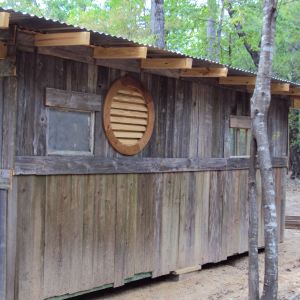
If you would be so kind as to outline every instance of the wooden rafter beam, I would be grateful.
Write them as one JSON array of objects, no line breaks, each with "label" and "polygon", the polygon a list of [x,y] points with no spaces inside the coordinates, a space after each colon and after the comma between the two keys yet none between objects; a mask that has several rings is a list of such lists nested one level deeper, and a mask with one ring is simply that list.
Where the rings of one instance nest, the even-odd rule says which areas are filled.
[{"label": "wooden rafter beam", "polygon": [[[272,94],[283,95],[298,95],[293,93],[292,94],[290,84],[286,83],[271,83],[271,92]],[[254,91],[254,86],[247,86],[247,91],[251,93]],[[300,89],[299,91],[298,90],[300,96]]]},{"label": "wooden rafter beam", "polygon": [[291,107],[295,109],[300,109],[300,98],[296,98],[292,99]]},{"label": "wooden rafter beam", "polygon": [[299,96],[300,98],[300,88],[298,87],[290,87],[289,93],[288,94],[292,96]]},{"label": "wooden rafter beam", "polygon": [[219,79],[219,83],[223,85],[250,85],[254,86],[256,82],[256,77],[252,76],[227,76],[229,77]]},{"label": "wooden rafter beam", "polygon": [[35,46],[39,47],[54,46],[67,46],[86,45],[86,46],[90,45],[90,32],[68,32],[64,33],[58,33],[36,34],[35,37]]},{"label": "wooden rafter beam", "polygon": [[[228,77],[219,79],[219,83],[223,85],[246,85],[249,92],[253,91],[256,81],[256,77],[252,76],[230,76]],[[272,93],[289,92],[291,86],[287,83],[271,83],[271,91]]]},{"label": "wooden rafter beam", "polygon": [[4,29],[9,27],[9,22],[10,14],[6,12],[0,12],[0,29]]},{"label": "wooden rafter beam", "polygon": [[0,59],[5,59],[7,56],[7,45],[5,43],[1,42],[0,43]]},{"label": "wooden rafter beam", "polygon": [[93,55],[95,59],[145,59],[147,56],[147,47],[99,47],[95,47],[94,50],[94,55]]},{"label": "wooden rafter beam", "polygon": [[227,77],[228,72],[228,68],[222,67],[195,67],[195,68],[183,70],[181,70],[180,76],[183,77],[200,77],[198,78],[205,77]]},{"label": "wooden rafter beam", "polygon": [[144,69],[191,69],[192,67],[192,59],[190,58],[150,58],[148,59],[142,59],[141,62],[141,68]]}]

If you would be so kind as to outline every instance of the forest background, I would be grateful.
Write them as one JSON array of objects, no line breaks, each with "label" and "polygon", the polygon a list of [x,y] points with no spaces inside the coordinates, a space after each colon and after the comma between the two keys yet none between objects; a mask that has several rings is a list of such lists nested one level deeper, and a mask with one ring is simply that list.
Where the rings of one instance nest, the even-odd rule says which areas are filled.
[{"label": "forest background", "polygon": [[[262,22],[262,0],[164,0],[165,29],[165,41],[167,49],[181,52],[196,57],[203,57],[218,61],[224,64],[253,71],[256,71],[259,57]],[[0,6],[25,12],[98,31],[124,37],[137,42],[148,44],[155,44],[156,37],[151,33],[151,0],[137,0],[4,0],[0,1]],[[300,82],[300,0],[279,0],[276,33],[276,43],[273,64],[273,75],[296,82]],[[290,152],[294,167],[294,176],[300,176],[300,112],[292,110],[290,116]]]}]

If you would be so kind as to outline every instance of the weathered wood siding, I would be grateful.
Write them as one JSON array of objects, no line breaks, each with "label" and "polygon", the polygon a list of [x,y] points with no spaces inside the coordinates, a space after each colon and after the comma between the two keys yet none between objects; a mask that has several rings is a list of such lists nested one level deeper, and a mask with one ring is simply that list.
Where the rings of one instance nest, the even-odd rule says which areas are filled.
[{"label": "weathered wood siding", "polygon": [[[182,80],[144,73],[140,75],[133,72],[132,76],[139,76],[153,97],[156,115],[153,135],[148,145],[137,157],[185,158],[190,157],[204,158],[209,157],[228,157],[230,144],[229,139],[229,114],[249,115],[249,94],[238,92],[215,85]],[[112,82],[126,72],[62,59],[43,55],[21,52],[18,56],[18,98],[17,155],[21,156],[40,155],[46,155],[46,136],[47,120],[45,102],[45,94],[46,88],[52,88],[69,90],[80,92],[96,93],[103,99]],[[288,100],[284,99],[274,99],[270,113],[270,126],[271,148],[273,154],[279,156],[286,156]],[[95,155],[104,158],[121,157],[109,144],[104,132],[102,124],[102,112],[96,112],[95,127]]]},{"label": "weathered wood siding", "polygon": [[[155,277],[180,268],[224,260],[228,256],[247,251],[247,169],[227,168],[231,161],[223,159],[218,164],[226,164],[222,171],[210,167],[208,158],[228,158],[230,153],[229,115],[249,115],[249,94],[231,89],[222,88],[210,81],[210,84],[175,79],[143,73],[139,75],[135,73],[135,77],[139,76],[152,95],[154,101],[156,117],[153,135],[145,149],[132,159],[139,159],[146,171],[150,159],[163,163],[156,166],[156,173],[146,174],[117,174],[116,161],[125,173],[129,160],[122,163],[123,156],[114,151],[106,139],[102,125],[102,112],[95,112],[95,137],[94,154],[100,164],[105,161],[112,174],[68,175],[57,175],[52,171],[44,176],[15,176],[13,182],[13,201],[9,201],[8,231],[13,232],[13,222],[17,222],[17,247],[16,266],[10,263],[9,280],[15,279],[16,287],[11,289],[8,299],[39,299],[87,290],[108,284],[118,286],[134,275],[149,272]],[[45,89],[50,88],[97,94],[103,99],[112,82],[126,72],[33,53],[19,52],[17,58],[17,104],[11,114],[17,109],[16,139],[11,140],[16,143],[17,166],[21,166],[33,156],[40,162],[46,154],[46,141],[47,117],[45,103]],[[273,100],[269,117],[272,155],[280,157],[286,156],[288,100],[278,98]],[[280,218],[280,232],[282,238],[285,190],[284,181],[286,168],[275,168],[277,196],[277,207]],[[7,144],[1,144],[0,138],[0,151],[6,151],[9,162],[7,166],[2,160],[2,167],[13,168],[14,153]],[[207,159],[208,169],[191,171],[190,164],[198,159]],[[8,256],[14,257],[14,238],[9,238],[9,246]],[[0,107],[3,103],[4,81],[0,79]],[[14,137],[14,128],[4,127],[2,133]],[[263,245],[263,229],[261,217],[259,242]],[[8,116],[3,112],[0,116],[0,126]],[[166,163],[171,173],[160,173]],[[176,165],[169,164],[172,158],[179,158]],[[197,162],[201,166],[204,160]]]},{"label": "weathered wood siding", "polygon": [[[125,279],[144,272],[152,272],[152,276],[159,276],[180,268],[224,260],[229,256],[247,251],[248,210],[247,205],[247,170],[235,171],[191,172],[160,174],[48,176],[18,176],[18,214],[17,299],[39,299],[86,290],[112,283],[116,286],[123,284]],[[283,182],[285,169],[277,168],[274,172],[276,181],[278,213],[281,217],[281,200],[284,189]],[[259,242],[263,246],[263,235],[260,231]]]}]

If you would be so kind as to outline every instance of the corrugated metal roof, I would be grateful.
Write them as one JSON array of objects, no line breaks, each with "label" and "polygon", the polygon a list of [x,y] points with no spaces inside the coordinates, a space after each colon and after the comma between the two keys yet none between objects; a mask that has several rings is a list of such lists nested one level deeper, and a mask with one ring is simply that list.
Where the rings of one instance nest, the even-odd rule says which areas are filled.
[{"label": "corrugated metal roof", "polygon": [[[72,25],[59,21],[22,12],[9,8],[4,8],[0,7],[0,11],[5,11],[11,13],[11,23],[19,26],[25,29],[40,32],[56,32],[69,30],[72,31],[89,31],[94,37],[94,44],[97,45],[97,40],[99,44],[116,45],[139,46],[147,46],[149,50],[166,57],[187,57],[193,58],[194,64],[204,66],[223,66],[228,68],[230,75],[256,75],[256,72],[251,71],[221,63],[204,57],[190,56],[178,51],[162,49],[152,45],[139,43],[139,42],[122,37],[109,34],[102,32],[96,31],[77,25]],[[300,83],[295,82],[273,76],[272,79],[279,82],[293,84],[291,85],[300,86]]]}]

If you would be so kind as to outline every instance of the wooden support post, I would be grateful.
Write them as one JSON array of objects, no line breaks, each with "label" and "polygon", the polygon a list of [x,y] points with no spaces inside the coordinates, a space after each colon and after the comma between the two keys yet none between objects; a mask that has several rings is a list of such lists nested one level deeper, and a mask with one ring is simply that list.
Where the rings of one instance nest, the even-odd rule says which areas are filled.
[{"label": "wooden support post", "polygon": [[36,34],[35,37],[35,46],[39,47],[52,46],[69,46],[84,45],[89,46],[90,44],[90,32],[68,32],[64,33],[58,33]]},{"label": "wooden support post", "polygon": [[7,245],[7,191],[2,189],[0,191],[0,300],[5,300],[6,298],[6,265],[7,257],[6,259]]},{"label": "wooden support post", "polygon": [[198,78],[205,77],[227,77],[228,72],[228,68],[220,67],[198,67],[194,68],[185,70],[181,70],[180,76],[183,77],[200,77]]},{"label": "wooden support post", "polygon": [[150,59],[145,59],[141,60],[141,68],[144,69],[191,69],[192,67],[192,59],[190,58],[148,58]]},{"label": "wooden support post", "polygon": [[106,47],[108,48],[102,47],[95,47],[94,50],[94,58],[99,59],[145,59],[147,56],[147,47]]},{"label": "wooden support post", "polygon": [[9,22],[10,14],[6,12],[0,12],[0,29],[4,29],[9,27]]}]

